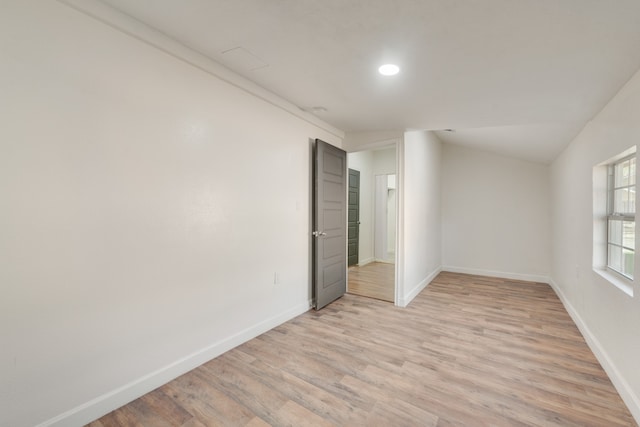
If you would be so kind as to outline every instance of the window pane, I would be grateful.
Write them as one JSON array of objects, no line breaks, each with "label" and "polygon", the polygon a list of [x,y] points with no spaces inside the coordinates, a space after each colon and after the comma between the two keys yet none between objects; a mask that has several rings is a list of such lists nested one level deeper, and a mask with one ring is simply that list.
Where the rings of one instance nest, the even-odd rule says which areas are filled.
[{"label": "window pane", "polygon": [[627,187],[622,189],[618,189],[614,191],[614,213],[628,213],[633,211],[630,211],[629,196],[629,190]]},{"label": "window pane", "polygon": [[622,250],[623,260],[623,266],[624,270],[621,272],[630,277],[633,278],[634,270],[634,251],[624,249]]},{"label": "window pane", "polygon": [[[635,249],[635,221],[624,221],[622,229],[622,245],[626,247]],[[615,222],[620,222],[619,220]]]},{"label": "window pane", "polygon": [[608,266],[613,269],[617,271],[622,272],[622,248],[618,246],[608,245]]},{"label": "window pane", "polygon": [[[635,243],[635,221],[634,221],[636,206],[636,166],[637,160],[635,156],[611,165],[610,163],[608,171],[607,212],[609,216],[607,220],[608,243],[607,248],[607,263],[608,267],[632,279],[634,274]],[[630,218],[632,220],[626,220],[622,217]]]},{"label": "window pane", "polygon": [[608,242],[613,243],[618,245],[622,245],[623,238],[622,237],[622,220],[611,220],[610,218],[609,223]]},{"label": "window pane", "polygon": [[615,165],[615,187],[627,186],[629,183],[630,164],[629,160],[622,162]]}]

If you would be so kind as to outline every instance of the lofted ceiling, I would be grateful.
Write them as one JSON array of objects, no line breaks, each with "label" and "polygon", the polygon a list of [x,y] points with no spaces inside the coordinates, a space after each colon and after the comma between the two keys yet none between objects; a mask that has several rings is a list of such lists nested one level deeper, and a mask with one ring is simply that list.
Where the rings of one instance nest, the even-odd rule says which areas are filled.
[{"label": "lofted ceiling", "polygon": [[[346,132],[418,129],[438,130],[454,128],[455,132],[437,132],[444,141],[484,149],[532,161],[551,162],[593,116],[598,113],[640,67],[640,0],[183,0],[101,0],[107,4],[182,43]],[[402,72],[393,78],[377,74],[379,64],[398,63]]]}]

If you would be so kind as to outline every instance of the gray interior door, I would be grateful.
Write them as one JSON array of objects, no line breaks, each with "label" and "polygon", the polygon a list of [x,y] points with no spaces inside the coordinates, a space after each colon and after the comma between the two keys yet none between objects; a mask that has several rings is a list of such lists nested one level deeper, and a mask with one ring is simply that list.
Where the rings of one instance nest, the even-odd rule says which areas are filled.
[{"label": "gray interior door", "polygon": [[346,197],[347,175],[346,160],[346,152],[325,142],[317,139],[315,144],[314,165],[313,226],[313,275],[314,303],[316,309],[320,309],[346,293],[347,241],[346,222],[347,218]]},{"label": "gray interior door", "polygon": [[360,172],[353,169],[348,169],[348,221],[347,225],[348,229],[348,266],[357,265],[359,258],[359,206]]}]

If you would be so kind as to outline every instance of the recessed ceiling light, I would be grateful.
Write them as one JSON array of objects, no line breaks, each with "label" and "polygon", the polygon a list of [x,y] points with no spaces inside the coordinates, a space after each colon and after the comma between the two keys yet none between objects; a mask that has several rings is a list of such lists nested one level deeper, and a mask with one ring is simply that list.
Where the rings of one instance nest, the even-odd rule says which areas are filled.
[{"label": "recessed ceiling light", "polygon": [[384,75],[385,76],[390,76],[395,75],[399,73],[400,69],[397,65],[393,64],[387,64],[380,66],[378,70],[380,74]]}]

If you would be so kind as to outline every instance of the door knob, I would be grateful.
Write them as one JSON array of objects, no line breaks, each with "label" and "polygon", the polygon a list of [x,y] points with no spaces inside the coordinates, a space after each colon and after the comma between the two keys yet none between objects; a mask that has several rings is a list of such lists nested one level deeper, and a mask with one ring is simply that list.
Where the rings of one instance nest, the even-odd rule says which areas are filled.
[{"label": "door knob", "polygon": [[315,231],[312,233],[314,237],[325,236],[326,236],[326,232]]}]

